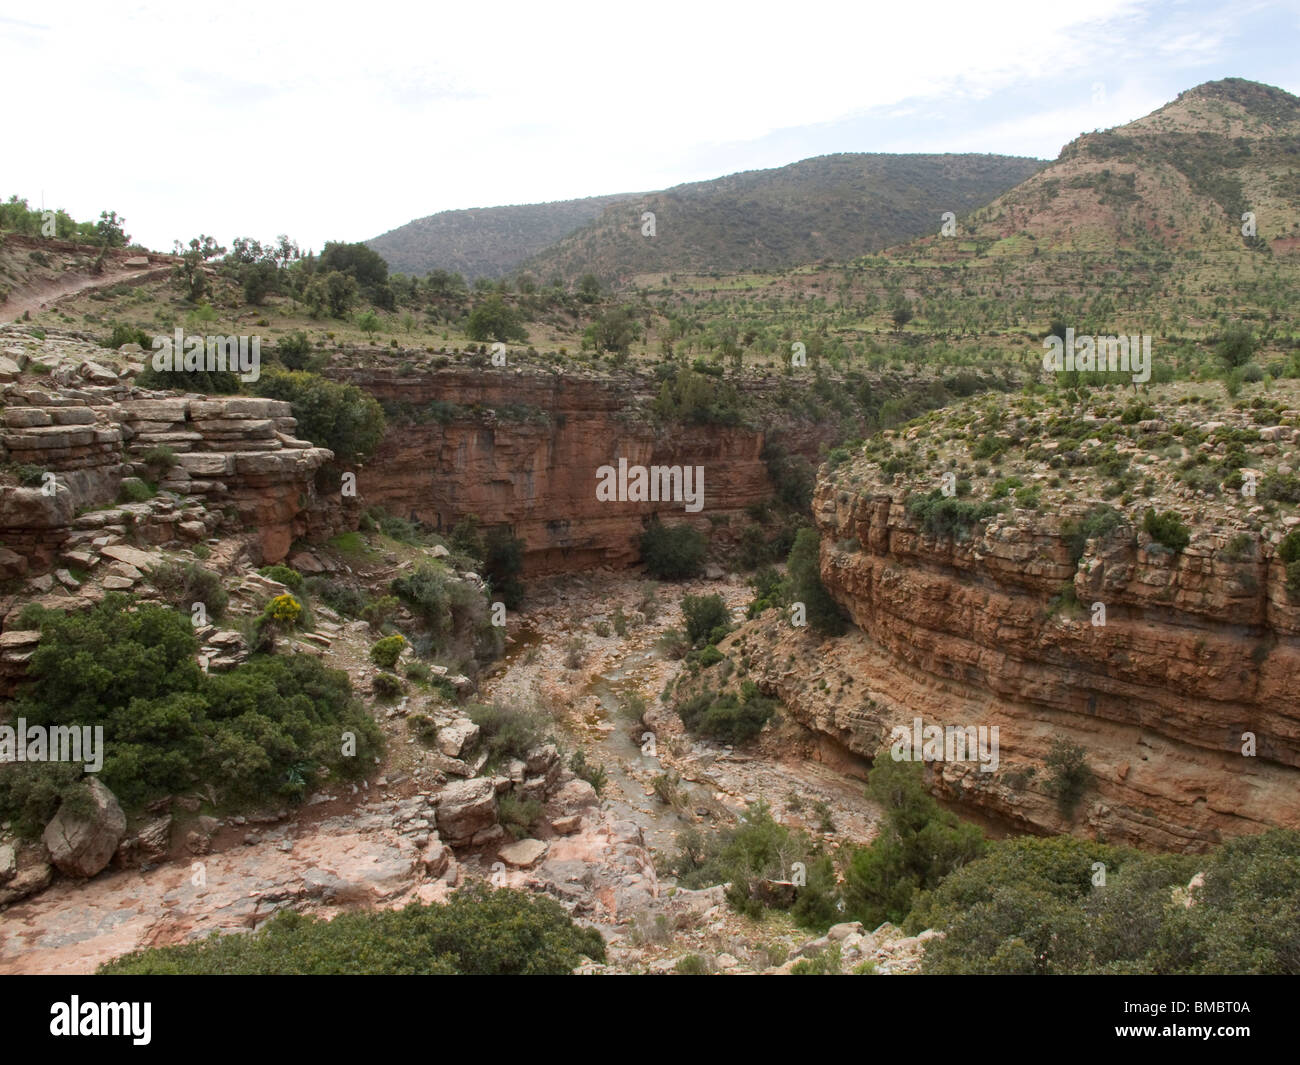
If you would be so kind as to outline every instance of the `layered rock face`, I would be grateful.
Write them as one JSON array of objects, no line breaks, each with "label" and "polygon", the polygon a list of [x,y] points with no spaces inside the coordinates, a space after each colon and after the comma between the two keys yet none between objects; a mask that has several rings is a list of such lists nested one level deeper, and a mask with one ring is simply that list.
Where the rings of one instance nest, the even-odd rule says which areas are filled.
[{"label": "layered rock face", "polygon": [[[633,377],[620,381],[543,373],[461,368],[415,373],[357,370],[333,372],[389,404],[404,404],[417,413],[412,424],[394,419],[379,449],[358,475],[358,489],[366,502],[445,530],[470,513],[486,526],[507,525],[525,544],[525,571],[531,575],[583,570],[595,566],[623,567],[639,559],[637,538],[655,515],[668,523],[689,521],[725,544],[730,521],[739,528],[746,506],[772,498],[773,490],[762,455],[764,432],[719,426],[678,426],[662,434],[634,410],[655,394],[652,381]],[[596,493],[599,467],[618,464],[620,456],[631,465],[704,467],[703,509],[689,514],[681,501],[643,502],[600,501]],[[800,449],[815,457],[821,436],[815,429],[799,438]],[[430,404],[444,404],[436,419],[427,412]]]},{"label": "layered rock face", "polygon": [[[46,572],[68,551],[127,540],[153,544],[200,539],[213,532],[225,512],[243,528],[256,529],[265,561],[280,561],[294,538],[308,532],[308,512],[314,503],[314,472],[332,457],[331,451],[294,438],[295,421],[287,403],[270,399],[235,397],[164,397],[132,388],[128,374],[91,361],[66,362],[65,347],[77,355],[85,345],[70,341],[40,341],[30,345],[41,357],[57,363],[45,379],[23,371],[30,358],[22,346],[11,347],[10,370],[0,365],[0,376],[7,376],[0,415],[0,462],[19,472],[24,483],[0,486],[0,576],[11,577]],[[113,507],[124,477],[151,479],[182,498],[164,496]],[[164,447],[174,454],[174,463],[161,459]]]},{"label": "layered rock face", "polygon": [[128,455],[141,463],[153,449],[164,445],[176,452],[176,465],[166,470],[159,487],[203,499],[211,506],[233,506],[241,527],[256,529],[265,561],[278,562],[286,556],[293,540],[307,531],[305,513],[312,502],[315,471],[334,456],[332,452],[293,437],[296,421],[287,402],[262,398],[220,397],[213,398],[137,399],[123,403],[124,423],[130,438]]},{"label": "layered rock face", "polygon": [[[885,490],[854,493],[822,480],[813,506],[822,534],[821,579],[862,631],[826,644],[810,674],[804,635],[783,631],[774,638],[792,643],[789,655],[779,647],[759,668],[801,721],[864,756],[875,756],[897,725],[998,725],[1001,755],[997,772],[982,772],[977,762],[929,762],[927,770],[934,792],[986,812],[1020,830],[1085,832],[1100,838],[1192,851],[1220,838],[1277,824],[1300,829],[1300,713],[1293,693],[1300,670],[1300,612],[1286,600],[1284,567],[1267,541],[1242,562],[1224,560],[1222,536],[1199,536],[1177,556],[1128,531],[1091,545],[1077,571],[1055,521],[995,518],[965,541],[926,536]],[[1047,754],[1057,738],[1083,746],[1091,780],[1076,810],[1065,812],[1054,797]],[[1071,580],[1080,609],[1061,611],[1052,601]],[[842,677],[838,692],[815,686],[817,676]],[[1094,624],[1096,602],[1104,605],[1104,625]]]}]

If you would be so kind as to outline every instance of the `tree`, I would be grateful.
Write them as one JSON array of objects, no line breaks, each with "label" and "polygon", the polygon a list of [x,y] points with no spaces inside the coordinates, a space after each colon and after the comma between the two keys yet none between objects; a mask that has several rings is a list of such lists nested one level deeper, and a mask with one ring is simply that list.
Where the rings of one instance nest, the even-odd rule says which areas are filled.
[{"label": "tree", "polygon": [[1230,369],[1244,366],[1250,362],[1258,348],[1258,341],[1249,327],[1241,323],[1236,323],[1227,327],[1220,336],[1215,351],[1218,358]]},{"label": "tree", "polygon": [[100,213],[100,218],[95,227],[96,233],[102,247],[123,247],[131,240],[124,230],[125,219],[118,216],[115,211],[105,211]]},{"label": "tree", "polygon": [[894,760],[881,753],[868,777],[867,795],[886,809],[886,827],[871,845],[854,852],[845,879],[846,911],[872,929],[887,920],[899,923],[910,913],[915,892],[935,888],[951,871],[979,857],[986,847],[979,829],[943,810],[925,790],[922,766],[916,762]]},{"label": "tree", "polygon": [[472,340],[480,342],[489,341],[507,342],[512,341],[526,341],[529,337],[513,310],[507,306],[500,295],[494,294],[485,299],[474,308],[469,317],[466,326],[466,334]]},{"label": "tree", "polygon": [[224,254],[227,249],[218,245],[213,237],[201,234],[198,237],[191,239],[186,247],[178,241],[174,242],[174,254],[180,257],[181,262],[176,265],[173,276],[179,283],[190,301],[196,303],[208,292],[209,284],[204,265],[208,260]]},{"label": "tree", "polygon": [[590,343],[597,352],[611,351],[621,355],[626,355],[632,342],[640,337],[640,325],[627,307],[613,308],[597,318],[587,329],[583,340]]},{"label": "tree", "polygon": [[244,266],[242,270],[242,288],[245,301],[254,306],[261,306],[267,295],[277,291],[279,287],[279,273],[272,261],[263,259]]},{"label": "tree", "polygon": [[320,267],[326,271],[336,271],[353,279],[361,293],[372,302],[383,309],[393,310],[393,297],[388,285],[388,265],[382,257],[363,243],[327,242],[320,257]]},{"label": "tree", "polygon": [[647,527],[640,539],[641,556],[648,573],[655,578],[666,579],[686,579],[697,575],[702,567],[707,549],[707,542],[701,533],[689,525],[684,524],[667,526],[656,520]]},{"label": "tree", "polygon": [[371,337],[380,329],[380,321],[377,315],[371,310],[367,310],[358,316],[356,322],[357,326]]},{"label": "tree", "polygon": [[601,295],[601,286],[597,277],[591,273],[585,273],[578,281],[576,291],[579,300],[585,303],[594,303]]},{"label": "tree", "polygon": [[900,330],[912,319],[914,315],[909,302],[903,295],[899,294],[891,301],[890,314],[896,329]]},{"label": "tree", "polygon": [[822,584],[819,571],[820,537],[815,528],[803,528],[797,533],[787,561],[787,570],[791,588],[790,597],[792,602],[800,602],[804,604],[807,621],[815,629],[828,635],[839,635],[844,631],[846,620],[844,613]]},{"label": "tree", "polygon": [[286,371],[266,366],[254,387],[259,395],[288,401],[298,422],[297,430],[303,438],[334,451],[336,460],[341,463],[362,462],[372,454],[383,434],[385,419],[378,401],[355,386],[332,381],[317,374],[304,371]]},{"label": "tree", "polygon": [[706,642],[713,642],[713,635],[718,628],[725,629],[730,622],[730,614],[723,599],[719,594],[705,596],[686,595],[683,599],[681,605],[686,624],[687,635],[694,646],[699,646]]}]

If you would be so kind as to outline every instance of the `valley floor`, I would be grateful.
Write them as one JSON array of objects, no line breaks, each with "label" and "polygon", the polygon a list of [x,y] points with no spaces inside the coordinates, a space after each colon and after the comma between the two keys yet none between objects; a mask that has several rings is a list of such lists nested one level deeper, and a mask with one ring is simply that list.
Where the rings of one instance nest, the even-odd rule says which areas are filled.
[{"label": "valley floor", "polygon": [[[526,609],[510,619],[508,652],[474,698],[537,705],[554,715],[556,739],[568,750],[580,748],[609,775],[596,809],[577,799],[581,828],[570,836],[541,830],[546,860],[525,868],[506,868],[495,845],[459,851],[444,870],[430,869],[424,849],[432,819],[425,782],[439,755],[410,739],[402,718],[414,705],[374,710],[388,736],[388,756],[365,788],[319,793],[298,809],[227,819],[211,838],[210,851],[193,855],[178,845],[159,866],[106,871],[89,881],[63,880],[0,914],[0,973],[85,973],[130,950],[255,928],[280,908],[327,915],[355,907],[398,907],[413,901],[436,901],[470,878],[544,891],[561,898],[579,919],[600,926],[610,946],[605,971],[665,971],[686,953],[702,953],[737,971],[768,971],[810,937],[780,916],[758,924],[730,913],[718,889],[677,891],[663,871],[680,829],[731,823],[750,801],[766,800],[780,819],[822,834],[830,845],[870,840],[879,812],[864,798],[861,781],[794,751],[781,758],[779,738],[745,753],[689,739],[658,696],[680,667],[655,647],[664,630],[682,625],[679,604],[682,595],[720,593],[738,618],[751,594],[739,578],[660,587],[658,616],[643,623],[635,610],[645,582],[599,574],[535,583]],[[369,675],[367,627],[351,622],[334,638],[326,659],[349,672],[358,689]],[[671,807],[656,796],[653,779],[669,770],[680,775],[679,801]],[[620,711],[621,699],[632,692],[645,699],[650,733]],[[623,637],[602,625],[619,605],[632,618]]]}]

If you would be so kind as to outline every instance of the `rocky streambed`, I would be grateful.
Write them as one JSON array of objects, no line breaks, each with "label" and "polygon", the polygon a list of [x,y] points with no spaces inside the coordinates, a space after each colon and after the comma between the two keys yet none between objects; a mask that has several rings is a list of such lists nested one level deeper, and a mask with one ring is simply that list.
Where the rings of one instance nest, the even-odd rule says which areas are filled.
[{"label": "rocky streambed", "polygon": [[[859,782],[793,748],[785,758],[770,742],[750,753],[690,740],[658,697],[681,666],[657,649],[665,630],[682,625],[680,601],[684,594],[720,593],[738,616],[751,593],[737,578],[652,588],[633,577],[599,575],[536,582],[525,610],[507,619],[508,652],[473,698],[536,707],[551,715],[558,746],[544,745],[518,766],[474,776],[483,767],[413,741],[404,719],[426,696],[374,710],[389,739],[386,761],[364,786],[321,791],[301,807],[202,819],[202,832],[173,832],[169,851],[132,868],[111,867],[87,880],[66,878],[0,911],[0,973],[84,973],[130,950],[254,928],[285,907],[329,917],[343,909],[438,901],[471,878],[556,896],[580,920],[601,927],[610,945],[608,970],[662,969],[689,948],[755,972],[771,968],[771,928],[760,933],[728,911],[718,890],[682,891],[660,872],[679,832],[692,824],[706,831],[730,821],[750,802],[763,798],[783,820],[803,824],[811,800],[822,811],[806,825],[832,842],[870,839],[875,818]],[[368,690],[370,632],[360,623],[339,625],[326,650],[304,641],[301,653],[319,653],[351,674],[358,690]],[[544,812],[527,839],[515,842],[497,823],[498,796],[529,793],[544,799]],[[568,767],[577,749],[607,775],[600,794]],[[455,746],[473,733],[456,708],[442,707],[446,739]],[[792,950],[808,937],[792,927],[780,931]],[[627,715],[636,695],[646,704],[643,721]],[[654,785],[663,776],[675,781],[670,795]]]}]

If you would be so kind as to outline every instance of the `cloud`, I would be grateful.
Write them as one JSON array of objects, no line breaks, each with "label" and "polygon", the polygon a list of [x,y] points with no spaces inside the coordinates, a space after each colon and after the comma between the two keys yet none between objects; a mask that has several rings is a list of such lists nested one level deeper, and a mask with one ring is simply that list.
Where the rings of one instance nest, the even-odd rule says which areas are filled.
[{"label": "cloud", "polygon": [[[718,4],[666,0],[651,7],[595,3],[420,6],[381,0],[359,6],[326,0],[308,10],[235,0],[212,8],[142,2],[124,9],[80,1],[43,13],[44,31],[0,42],[0,88],[8,99],[26,99],[39,85],[41,113],[51,132],[36,149],[12,153],[5,170],[13,192],[50,199],[85,218],[109,206],[128,216],[134,236],[159,248],[199,232],[264,237],[286,231],[315,248],[328,238],[361,239],[436,210],[660,187],[743,168],[720,157],[726,144],[762,166],[791,162],[763,146],[813,141],[818,130],[875,129],[892,144],[931,143],[929,150],[1015,150],[1051,144],[1051,155],[1096,108],[1052,99],[1065,81],[1111,80],[1136,33],[1176,24],[1142,54],[1172,63],[1198,63],[1236,32],[1226,16],[1197,22],[1195,7],[1168,13],[1149,0],[1082,0],[1063,6],[1008,0],[992,18],[987,8],[938,0],[856,7],[764,1]],[[1129,97],[1112,89],[1104,123],[1134,119]],[[883,143],[828,146],[821,151],[886,150]],[[915,129],[875,125],[890,113]],[[958,129],[943,121],[954,109],[966,116]],[[1023,112],[1040,98],[1047,101],[1040,115]]]}]

